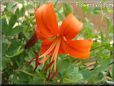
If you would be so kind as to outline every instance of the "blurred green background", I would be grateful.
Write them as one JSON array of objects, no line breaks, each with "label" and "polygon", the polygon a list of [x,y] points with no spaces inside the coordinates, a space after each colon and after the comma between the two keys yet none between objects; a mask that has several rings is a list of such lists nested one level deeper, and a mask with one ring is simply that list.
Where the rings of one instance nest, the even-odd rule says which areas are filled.
[{"label": "blurred green background", "polygon": [[[13,0],[11,1],[5,0],[1,2],[1,14],[0,21],[2,24],[2,36],[0,35],[0,39],[2,38],[2,63],[0,60],[0,69],[2,68],[1,72],[2,74],[2,83],[5,84],[112,84],[114,79],[114,75],[112,73],[113,68],[112,67],[114,63],[113,60],[113,44],[114,46],[113,37],[113,7],[108,5],[104,6],[104,4],[109,4],[108,0],[103,0],[101,1],[101,5],[97,6],[89,6],[89,4],[96,4],[85,0],[87,2],[85,2],[81,0],[51,0],[53,1],[47,0]],[[39,51],[41,43],[39,40],[32,48],[26,49],[24,48],[26,43],[30,38],[34,32],[35,26],[35,24],[34,9],[37,8],[43,4],[51,2],[54,4],[54,8],[56,12],[56,14],[58,18],[58,22],[62,22],[65,17],[71,12],[81,21],[85,24],[81,32],[76,38],[77,39],[81,38],[88,39],[86,38],[91,38],[94,40],[94,44],[92,45],[91,54],[90,58],[86,60],[83,60],[71,58],[67,55],[59,55],[58,58],[57,65],[59,72],[58,70],[58,75],[54,80],[46,81],[45,76],[46,78],[46,74],[42,72],[42,66],[39,66],[39,68],[37,68],[36,72],[32,72],[35,66],[34,62],[30,65],[26,64],[35,56],[33,51],[37,50],[38,51]],[[96,3],[97,4],[100,2]]]}]

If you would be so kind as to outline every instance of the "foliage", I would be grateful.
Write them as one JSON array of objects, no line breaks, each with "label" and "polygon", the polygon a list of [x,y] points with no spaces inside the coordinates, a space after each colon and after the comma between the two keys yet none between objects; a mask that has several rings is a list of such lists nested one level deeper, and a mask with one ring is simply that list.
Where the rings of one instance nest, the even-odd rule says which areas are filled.
[{"label": "foliage", "polygon": [[[103,29],[102,25],[99,25],[98,29],[96,33],[94,32],[95,28],[94,26],[97,26],[87,17],[83,18],[84,27],[78,37],[78,38],[82,37],[87,38],[85,39],[90,38],[94,39],[94,43],[91,50],[91,54],[90,59],[84,60],[77,59],[71,58],[67,55],[59,55],[58,57],[57,66],[59,71],[58,75],[54,80],[50,81],[46,81],[45,76],[46,78],[46,74],[41,70],[42,66],[39,67],[36,71],[37,72],[33,72],[34,64],[28,65],[28,62],[35,56],[33,51],[37,50],[38,52],[40,47],[41,43],[39,40],[34,46],[29,49],[25,49],[25,45],[32,35],[34,31],[35,26],[34,9],[34,8],[38,7],[42,4],[46,3],[46,1],[44,0],[43,1],[42,3],[37,0],[34,0],[34,2],[28,2],[25,0],[17,0],[14,2],[3,2],[2,4],[4,9],[1,15],[0,21],[2,22],[2,69],[3,83],[14,84],[103,84],[108,83],[106,84],[111,84],[114,78],[113,79],[112,68],[112,64],[109,64],[114,60],[112,59],[113,53],[113,43],[112,45],[113,37],[113,25],[111,20],[107,14],[108,13],[112,14],[111,8],[107,7],[103,9],[100,9],[103,7],[92,8],[83,4],[81,8],[84,14],[86,14],[96,16],[100,13],[106,22],[107,29],[107,33],[104,32]],[[55,0],[57,1],[52,1],[56,4],[54,6],[58,17],[58,21],[62,21],[70,12],[74,12],[75,10],[70,3],[68,3],[64,2],[61,6],[57,6],[59,1],[60,0]],[[76,15],[74,16],[78,16],[76,11]],[[105,21],[98,20],[102,22],[101,23]]]}]

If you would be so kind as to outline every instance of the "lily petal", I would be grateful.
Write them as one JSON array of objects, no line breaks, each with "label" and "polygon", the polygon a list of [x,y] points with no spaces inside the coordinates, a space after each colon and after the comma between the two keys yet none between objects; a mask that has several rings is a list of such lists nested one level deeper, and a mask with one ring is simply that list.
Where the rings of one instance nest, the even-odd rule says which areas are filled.
[{"label": "lily petal", "polygon": [[71,41],[66,41],[62,42],[62,47],[65,53],[70,55],[71,56],[75,58],[85,59],[89,57],[90,55],[90,49],[93,41],[91,40],[69,40]]},{"label": "lily petal", "polygon": [[35,13],[36,21],[38,29],[37,27],[36,30],[37,35],[39,35],[45,38],[48,38],[54,36],[58,33],[58,26],[57,21],[56,14],[53,7],[53,4],[47,4],[43,5],[36,10]]},{"label": "lily petal", "polygon": [[63,22],[60,28],[60,32],[62,35],[66,37],[66,39],[71,39],[75,37],[80,31],[83,25],[82,21],[81,23],[76,17],[75,19],[75,15],[74,17],[72,13],[70,13]]}]

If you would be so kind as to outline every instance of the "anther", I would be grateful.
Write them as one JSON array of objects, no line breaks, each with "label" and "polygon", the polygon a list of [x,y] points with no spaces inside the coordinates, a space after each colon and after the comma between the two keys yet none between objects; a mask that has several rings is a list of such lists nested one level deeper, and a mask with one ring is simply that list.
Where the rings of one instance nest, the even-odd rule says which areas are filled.
[{"label": "anther", "polygon": [[54,62],[54,60],[48,64],[44,70],[45,71],[47,71],[49,67],[51,67]]}]

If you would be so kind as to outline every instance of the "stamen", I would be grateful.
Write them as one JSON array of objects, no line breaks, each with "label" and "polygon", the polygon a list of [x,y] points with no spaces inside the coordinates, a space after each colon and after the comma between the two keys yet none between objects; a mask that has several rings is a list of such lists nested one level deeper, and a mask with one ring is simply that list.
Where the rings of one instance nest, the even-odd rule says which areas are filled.
[{"label": "stamen", "polygon": [[47,60],[48,60],[51,55],[50,53],[49,55],[48,55],[45,57],[40,61],[38,62],[43,63]]},{"label": "stamen", "polygon": [[29,66],[32,62],[33,60],[34,62],[36,58],[32,58],[28,63]]},{"label": "stamen", "polygon": [[[44,57],[43,59],[39,61],[39,63],[43,63],[50,58],[49,57],[51,56],[51,53],[54,48],[54,51],[51,59],[51,62],[46,66],[46,68],[44,69],[44,71],[47,71],[50,68],[49,73],[47,78],[48,81],[50,79],[50,77],[53,78],[57,75],[57,73],[58,72],[56,68],[56,59],[57,59],[57,56],[59,51],[59,47],[60,47],[61,39],[60,38],[58,38],[52,44],[49,49],[43,54],[39,58],[44,56],[46,56],[46,57]],[[54,67],[54,73],[52,74],[52,69]],[[53,65],[53,64],[55,64]],[[50,54],[50,55],[49,54]],[[51,67],[51,68],[50,67]]]},{"label": "stamen", "polygon": [[56,70],[56,61],[59,49],[61,41],[61,39],[59,39],[55,48],[53,55],[53,60],[55,61],[54,64],[54,70]]},{"label": "stamen", "polygon": [[32,62],[33,61],[35,61],[37,57],[39,57],[38,53],[35,51],[34,52],[36,55],[36,57],[31,59],[28,63],[29,66]]},{"label": "stamen", "polygon": [[49,80],[52,73],[52,72],[49,71],[49,73],[46,79],[48,81]]},{"label": "stamen", "polygon": [[56,69],[51,78],[52,79],[56,78],[54,77],[57,76],[58,72],[58,70],[57,69]]},{"label": "stamen", "polygon": [[54,43],[52,43],[52,44],[46,52],[39,57],[40,58],[49,54],[54,48],[56,44],[56,39]]},{"label": "stamen", "polygon": [[57,43],[53,54],[54,58],[53,57],[54,61],[57,57],[60,45],[61,41],[61,39],[59,39]]},{"label": "stamen", "polygon": [[[57,55],[59,50],[60,44],[61,43],[61,39],[58,39],[57,43],[54,50],[54,52],[52,56],[51,61],[54,61],[54,65],[53,66],[51,66],[50,71],[52,71],[52,67],[54,67],[54,73],[53,74],[50,74],[50,72],[49,72],[49,75],[48,75],[47,80],[52,79],[58,74],[58,72],[56,68],[56,58],[57,58]],[[49,67],[47,69],[49,68]],[[50,64],[49,65],[50,65]],[[52,65],[52,64],[51,64]]]},{"label": "stamen", "polygon": [[66,37],[64,36],[63,35],[63,40],[66,41],[67,41]]},{"label": "stamen", "polygon": [[40,64],[40,62],[38,60],[39,56],[37,54],[35,63],[35,67],[34,72]]},{"label": "stamen", "polygon": [[41,63],[37,62],[35,68],[34,69],[34,73],[35,71],[38,67],[40,64]]},{"label": "stamen", "polygon": [[47,71],[49,67],[51,67],[54,62],[54,60],[52,61],[48,64],[44,70]]}]

